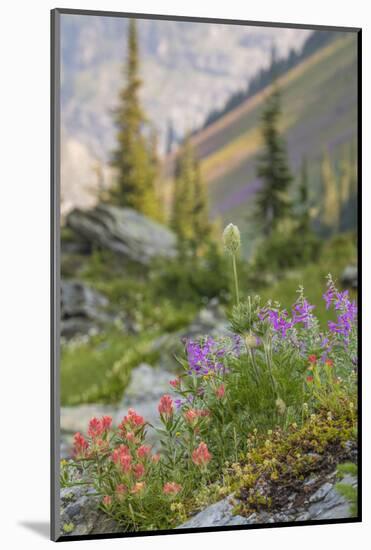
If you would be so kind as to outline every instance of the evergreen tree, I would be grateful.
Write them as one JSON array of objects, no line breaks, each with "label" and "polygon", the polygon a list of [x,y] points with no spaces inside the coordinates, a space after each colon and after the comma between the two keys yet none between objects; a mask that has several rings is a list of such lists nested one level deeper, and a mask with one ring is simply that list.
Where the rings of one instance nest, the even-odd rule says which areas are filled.
[{"label": "evergreen tree", "polygon": [[307,161],[305,156],[302,161],[301,174],[299,189],[299,211],[300,209],[299,218],[299,226],[302,231],[308,231],[310,228],[309,200],[309,196],[308,189],[309,191],[308,180],[308,170]]},{"label": "evergreen tree", "polygon": [[110,193],[110,200],[117,205],[130,207],[154,219],[159,219],[161,215],[158,200],[155,189],[156,169],[153,162],[153,152],[144,131],[147,121],[139,100],[139,93],[142,82],[139,76],[139,65],[137,32],[135,19],[130,19],[129,23],[128,46],[128,53],[125,74],[126,85],[119,94],[120,104],[115,113],[115,121],[117,128],[117,147],[113,154],[112,163],[117,172],[117,179]]},{"label": "evergreen tree", "polygon": [[288,195],[289,188],[293,179],[288,162],[286,145],[279,132],[278,125],[279,119],[281,115],[280,96],[279,90],[275,84],[272,94],[268,98],[262,117],[262,132],[264,144],[264,149],[258,160],[257,171],[257,176],[262,182],[262,186],[256,195],[256,207],[255,216],[258,223],[262,225],[263,233],[268,237],[275,228],[280,220],[288,216],[291,210],[291,202]]},{"label": "evergreen tree", "polygon": [[333,232],[337,231],[339,227],[340,215],[340,200],[336,178],[333,169],[330,157],[327,151],[323,154],[321,166],[321,177],[323,193],[323,200],[322,219],[323,225]]},{"label": "evergreen tree", "polygon": [[340,164],[340,200],[342,206],[346,205],[350,198],[351,193],[352,179],[351,153],[351,152],[347,147],[343,147],[343,153]]},{"label": "evergreen tree", "polygon": [[210,235],[211,228],[208,217],[208,205],[206,189],[201,177],[200,168],[195,156],[189,137],[187,136],[178,155],[176,163],[173,202],[171,224],[179,239],[180,245],[182,249],[189,248],[195,253],[201,250],[203,245]]}]

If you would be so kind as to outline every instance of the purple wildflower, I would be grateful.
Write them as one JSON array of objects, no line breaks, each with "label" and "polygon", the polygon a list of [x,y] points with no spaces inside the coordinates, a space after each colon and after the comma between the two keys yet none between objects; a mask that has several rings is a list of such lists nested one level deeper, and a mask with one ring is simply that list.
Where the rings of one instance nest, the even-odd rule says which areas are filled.
[{"label": "purple wildflower", "polygon": [[303,300],[294,304],[293,309],[293,323],[295,324],[299,323],[303,323],[305,328],[310,328],[313,319],[312,310],[316,307],[310,304],[305,298]]},{"label": "purple wildflower", "polygon": [[288,320],[288,314],[285,310],[280,315],[277,311],[273,310],[266,310],[266,314],[272,326],[275,331],[280,333],[283,338],[285,338],[289,329],[293,327],[294,323]]},{"label": "purple wildflower", "polygon": [[335,290],[333,285],[331,284],[323,295],[323,299],[325,300],[326,304],[326,309],[327,311],[330,307],[335,294]]}]

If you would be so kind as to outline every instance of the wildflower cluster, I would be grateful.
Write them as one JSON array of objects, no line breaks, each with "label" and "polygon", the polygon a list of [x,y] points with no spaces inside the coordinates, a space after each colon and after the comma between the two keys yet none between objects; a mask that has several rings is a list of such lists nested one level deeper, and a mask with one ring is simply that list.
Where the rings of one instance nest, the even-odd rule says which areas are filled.
[{"label": "wildflower cluster", "polygon": [[[264,470],[276,484],[282,472],[275,465],[271,455],[272,433],[285,433],[312,422],[320,415],[322,427],[324,413],[330,424],[344,413],[353,423],[356,381],[357,333],[357,310],[347,291],[339,292],[330,276],[323,296],[327,308],[333,308],[337,319],[329,323],[326,332],[321,328],[314,312],[315,308],[306,298],[302,287],[298,291],[298,296],[289,310],[282,309],[280,304],[271,302],[261,305],[259,297],[255,296],[240,302],[236,283],[236,303],[231,316],[231,332],[229,336],[215,338],[208,336],[185,340],[185,358],[180,361],[182,368],[177,377],[169,381],[169,392],[162,396],[157,406],[161,428],[152,428],[136,410],[130,409],[117,427],[113,427],[111,417],[94,418],[90,421],[86,436],[78,432],[74,438],[74,459],[62,473],[62,485],[76,484],[76,479],[93,486],[104,510],[128,530],[174,527],[202,499],[200,494],[219,483],[227,462],[234,464],[236,472],[251,454],[252,441],[264,434],[266,455],[271,462]],[[239,247],[239,236],[233,226],[225,234],[225,244],[232,256],[235,271],[235,255]],[[145,437],[148,429],[157,430],[159,450],[155,453]],[[246,486],[250,488],[255,471],[246,469]]]}]

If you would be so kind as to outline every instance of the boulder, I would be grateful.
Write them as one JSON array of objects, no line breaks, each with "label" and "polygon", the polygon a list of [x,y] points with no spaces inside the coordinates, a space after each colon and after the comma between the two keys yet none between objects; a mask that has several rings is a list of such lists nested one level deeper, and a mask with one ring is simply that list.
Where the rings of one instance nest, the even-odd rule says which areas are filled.
[{"label": "boulder", "polygon": [[70,338],[78,334],[88,334],[99,329],[100,325],[113,320],[104,310],[108,305],[108,300],[101,294],[80,281],[61,281],[61,337]]},{"label": "boulder", "polygon": [[342,274],[340,279],[343,286],[348,287],[355,289],[358,287],[358,271],[357,266],[353,265],[348,265],[344,270]]},{"label": "boulder", "polygon": [[60,492],[60,525],[61,535],[80,535],[99,534],[103,533],[107,534],[121,532],[119,526],[106,514],[98,507],[99,499],[95,495],[94,490],[83,485],[69,488],[62,488]]},{"label": "boulder", "polygon": [[164,226],[148,218],[129,208],[121,208],[106,204],[100,204],[91,210],[74,209],[67,217],[66,222],[67,226],[81,238],[93,245],[109,250],[133,261],[146,265],[154,258],[158,257],[171,258],[176,256],[176,237],[174,233]]}]

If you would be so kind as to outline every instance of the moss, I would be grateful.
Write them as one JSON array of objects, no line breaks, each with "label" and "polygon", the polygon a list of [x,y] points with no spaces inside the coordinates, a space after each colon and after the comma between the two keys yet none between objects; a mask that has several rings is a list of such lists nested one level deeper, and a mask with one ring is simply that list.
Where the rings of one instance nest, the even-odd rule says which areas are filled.
[{"label": "moss", "polygon": [[[336,464],[354,456],[356,445],[356,435],[355,416],[344,403],[343,412],[337,416],[330,417],[327,411],[320,412],[309,419],[300,427],[293,423],[286,431],[279,428],[260,435],[256,429],[248,439],[249,452],[237,463],[227,464],[220,478],[197,493],[186,505],[188,512],[193,513],[231,494],[235,494],[235,504],[234,513],[246,516],[256,511],[285,509],[291,496],[295,495],[294,505],[299,507],[310,492],[314,492],[323,481],[328,473],[332,472]],[[318,477],[318,482],[304,488],[304,482],[310,477]]]},{"label": "moss", "polygon": [[[336,463],[344,461],[352,455],[355,445],[354,417],[346,407],[342,414],[332,418],[328,417],[327,413],[322,412],[312,416],[300,429],[293,424],[285,434],[281,429],[275,430],[263,445],[253,445],[241,467],[242,472],[237,498],[241,501],[237,511],[244,516],[262,509],[280,509],[288,502],[288,497],[294,493],[296,497],[296,504],[300,504],[303,494],[303,482],[313,475],[324,476],[331,471]],[[349,446],[349,442],[354,442],[353,448]],[[316,488],[315,484],[312,490]]]},{"label": "moss", "polygon": [[73,523],[71,522],[69,523],[65,523],[62,528],[63,532],[67,534],[71,533],[74,529],[75,527]]}]

